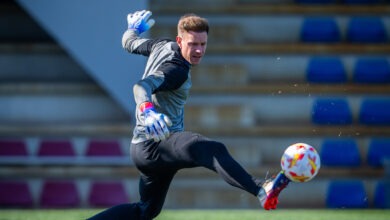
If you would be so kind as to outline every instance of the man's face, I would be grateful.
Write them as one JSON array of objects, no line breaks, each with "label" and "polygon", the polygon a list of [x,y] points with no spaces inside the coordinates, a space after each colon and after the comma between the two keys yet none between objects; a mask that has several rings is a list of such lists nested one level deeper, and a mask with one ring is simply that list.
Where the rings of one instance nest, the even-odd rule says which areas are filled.
[{"label": "man's face", "polygon": [[205,53],[207,44],[207,39],[208,37],[207,32],[196,32],[190,31],[188,32],[184,32],[179,35],[176,40],[178,44],[181,49],[182,56],[191,64],[194,65],[198,65],[201,61],[201,60]]}]

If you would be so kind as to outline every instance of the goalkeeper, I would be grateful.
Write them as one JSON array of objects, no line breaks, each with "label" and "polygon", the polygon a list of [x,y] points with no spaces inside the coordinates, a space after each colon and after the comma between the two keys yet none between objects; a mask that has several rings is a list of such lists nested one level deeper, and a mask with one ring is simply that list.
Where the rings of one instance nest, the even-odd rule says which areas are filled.
[{"label": "goalkeeper", "polygon": [[161,212],[169,186],[177,171],[184,168],[203,167],[215,171],[229,184],[242,189],[253,195],[258,197],[264,209],[275,209],[280,191],[286,187],[289,181],[281,172],[274,178],[263,182],[255,179],[250,175],[231,157],[224,144],[213,140],[196,133],[185,131],[183,123],[184,109],[191,85],[190,74],[191,67],[199,64],[206,50],[209,27],[206,19],[199,17],[194,14],[188,14],[181,17],[178,23],[178,34],[175,41],[159,38],[153,39],[140,38],[140,34],[151,28],[155,20],[149,18],[152,13],[144,10],[127,15],[128,29],[124,34],[122,40],[123,47],[131,53],[147,56],[148,60],[142,79],[133,86],[136,105],[136,120],[130,152],[132,159],[140,173],[140,181],[139,185],[140,199],[139,203],[123,204],[112,207],[90,218],[95,220],[106,219],[153,219]]}]

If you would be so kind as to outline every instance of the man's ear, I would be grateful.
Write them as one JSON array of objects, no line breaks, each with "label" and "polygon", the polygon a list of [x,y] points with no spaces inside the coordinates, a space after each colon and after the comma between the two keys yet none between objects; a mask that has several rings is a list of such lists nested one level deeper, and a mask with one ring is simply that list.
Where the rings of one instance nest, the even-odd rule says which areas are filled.
[{"label": "man's ear", "polygon": [[177,44],[178,44],[181,49],[182,47],[182,38],[179,36],[176,37]]}]

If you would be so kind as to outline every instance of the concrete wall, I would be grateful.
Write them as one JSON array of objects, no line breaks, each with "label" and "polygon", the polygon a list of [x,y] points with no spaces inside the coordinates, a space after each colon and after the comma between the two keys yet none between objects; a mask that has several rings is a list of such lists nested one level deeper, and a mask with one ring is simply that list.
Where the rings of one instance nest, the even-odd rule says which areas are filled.
[{"label": "concrete wall", "polygon": [[65,1],[59,0],[37,0],[33,1],[25,0],[16,0],[20,5],[70,54],[82,65],[85,69],[116,101],[120,103],[127,112],[131,112],[134,106],[134,102],[132,96],[132,86],[141,75],[143,71],[144,58],[128,54],[121,46],[121,38],[123,33],[127,27],[126,17],[128,13],[147,8],[147,0],[136,1],[118,0],[114,1],[96,0],[86,0],[82,1],[74,0]]}]

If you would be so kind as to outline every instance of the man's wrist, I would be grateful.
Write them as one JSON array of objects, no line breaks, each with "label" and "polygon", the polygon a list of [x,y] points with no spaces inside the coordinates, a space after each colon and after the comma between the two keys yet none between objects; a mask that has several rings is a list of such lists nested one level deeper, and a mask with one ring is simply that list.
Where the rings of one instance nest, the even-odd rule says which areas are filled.
[{"label": "man's wrist", "polygon": [[135,33],[135,34],[139,35],[139,30],[136,28],[132,27],[128,27],[128,30]]},{"label": "man's wrist", "polygon": [[140,110],[143,114],[145,111],[152,111],[150,110],[154,111],[154,108],[152,103],[150,102],[145,102],[141,104],[140,106]]}]

